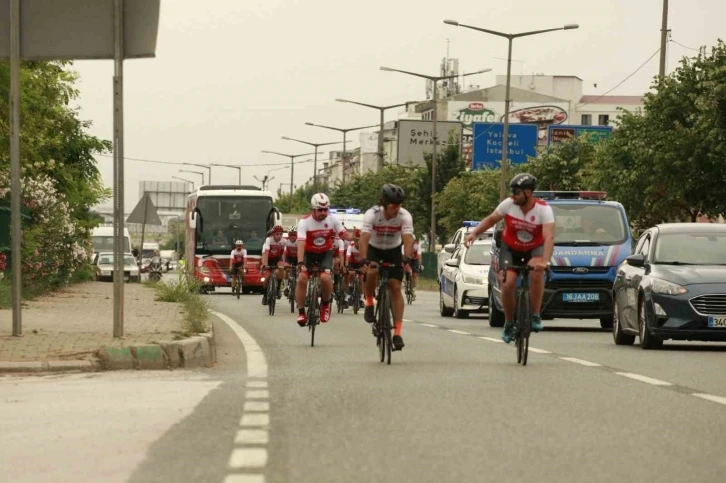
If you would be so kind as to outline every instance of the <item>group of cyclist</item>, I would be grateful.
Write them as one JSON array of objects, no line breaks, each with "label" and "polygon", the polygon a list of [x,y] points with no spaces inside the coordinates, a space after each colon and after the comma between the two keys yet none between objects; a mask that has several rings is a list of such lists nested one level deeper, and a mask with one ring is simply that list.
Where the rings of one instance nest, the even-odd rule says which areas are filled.
[{"label": "group of cyclist", "polygon": [[[364,320],[369,323],[375,322],[374,296],[378,282],[378,263],[389,263],[389,286],[392,304],[394,335],[392,340],[395,351],[404,348],[402,333],[404,302],[401,286],[405,272],[411,274],[414,289],[421,266],[421,246],[415,241],[412,215],[401,206],[405,198],[403,188],[393,184],[386,184],[382,188],[378,205],[371,208],[365,213],[361,228],[348,231],[335,214],[330,213],[330,201],[327,195],[318,192],[311,199],[311,213],[302,218],[297,227],[289,227],[287,240],[283,239],[284,227],[276,225],[264,243],[261,264],[265,288],[262,303],[267,304],[269,278],[273,270],[277,270],[278,280],[284,280],[286,267],[297,267],[295,298],[298,309],[297,323],[301,327],[306,327],[305,297],[308,278],[308,269],[315,265],[319,266],[322,292],[320,321],[324,323],[330,321],[333,290],[333,272],[345,277],[345,286],[349,287],[359,269],[365,271],[364,292]],[[515,176],[510,183],[511,195],[499,204],[496,209],[473,229],[464,242],[467,247],[484,232],[504,219],[499,265],[503,270],[508,266],[530,264],[534,269],[530,276],[530,295],[532,306],[532,329],[537,332],[543,329],[540,312],[544,291],[544,273],[552,256],[554,245],[554,215],[550,206],[533,195],[537,179],[528,173],[522,173]],[[500,273],[503,309],[505,314],[505,324],[502,336],[505,343],[512,342],[515,306],[516,276],[504,279]],[[241,268],[246,254],[242,241],[238,241],[230,259],[230,270],[234,275]],[[360,303],[349,298],[350,303]]]}]

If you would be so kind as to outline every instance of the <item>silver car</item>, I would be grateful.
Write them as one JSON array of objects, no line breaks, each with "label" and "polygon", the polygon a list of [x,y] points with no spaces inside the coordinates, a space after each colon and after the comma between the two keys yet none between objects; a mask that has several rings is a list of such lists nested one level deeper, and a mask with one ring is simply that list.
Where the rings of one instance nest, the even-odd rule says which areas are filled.
[{"label": "silver car", "polygon": [[[93,263],[93,277],[95,281],[106,280],[113,280],[114,260],[114,256],[113,252],[100,252],[95,255]],[[134,257],[130,252],[124,255],[124,281],[139,281],[139,268]]]}]

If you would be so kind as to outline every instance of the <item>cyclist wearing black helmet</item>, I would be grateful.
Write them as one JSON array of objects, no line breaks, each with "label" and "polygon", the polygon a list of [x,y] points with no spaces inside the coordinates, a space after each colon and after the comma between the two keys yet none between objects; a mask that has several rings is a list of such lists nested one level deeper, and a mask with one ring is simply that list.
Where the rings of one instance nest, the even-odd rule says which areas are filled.
[{"label": "cyclist wearing black helmet", "polygon": [[393,312],[394,330],[393,345],[395,350],[400,350],[405,346],[401,335],[404,309],[404,302],[401,290],[401,282],[403,278],[403,264],[409,266],[413,249],[413,223],[411,214],[400,206],[405,197],[403,189],[399,186],[386,183],[381,190],[380,204],[368,210],[364,216],[359,245],[362,265],[371,261],[364,288],[365,296],[364,319],[370,323],[375,322],[374,295],[378,282],[377,262],[387,262],[393,265],[389,270],[389,284]]},{"label": "cyclist wearing black helmet", "polygon": [[[536,333],[543,329],[540,312],[544,291],[544,272],[552,256],[554,245],[554,231],[555,221],[552,209],[547,203],[533,196],[537,181],[535,177],[528,173],[522,173],[515,176],[510,183],[512,195],[507,198],[468,235],[464,243],[469,246],[479,235],[492,227],[501,220],[506,220],[500,250],[499,266],[502,270],[506,263],[513,265],[530,264],[536,269],[530,273],[530,298],[532,306],[532,328]],[[516,284],[517,280],[516,275],[507,277],[507,281],[501,284],[501,297],[505,315],[505,323],[502,339],[507,343],[511,342],[513,335]]]}]

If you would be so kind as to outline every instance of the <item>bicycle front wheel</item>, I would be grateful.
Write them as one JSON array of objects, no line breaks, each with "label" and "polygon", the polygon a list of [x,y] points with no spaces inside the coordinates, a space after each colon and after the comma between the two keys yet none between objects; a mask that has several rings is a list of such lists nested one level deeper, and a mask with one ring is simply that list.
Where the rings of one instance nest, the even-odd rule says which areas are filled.
[{"label": "bicycle front wheel", "polygon": [[356,316],[357,315],[359,310],[359,305],[360,293],[359,282],[357,278],[357,273],[356,275],[356,279],[354,279],[353,286],[353,312]]},{"label": "bicycle front wheel", "polygon": [[529,295],[528,290],[523,290],[518,299],[517,306],[516,327],[515,332],[517,351],[517,361],[525,367],[527,363],[528,355],[529,336],[531,331],[531,313]]},{"label": "bicycle front wheel", "polygon": [[277,288],[277,283],[274,277],[270,281],[268,287],[268,305],[269,315],[274,316]]}]

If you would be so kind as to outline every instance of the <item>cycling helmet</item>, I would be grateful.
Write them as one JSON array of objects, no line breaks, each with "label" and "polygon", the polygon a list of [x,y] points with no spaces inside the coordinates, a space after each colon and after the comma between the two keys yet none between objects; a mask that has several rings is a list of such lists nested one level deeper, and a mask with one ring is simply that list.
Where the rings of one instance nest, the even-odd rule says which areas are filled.
[{"label": "cycling helmet", "polygon": [[288,234],[296,234],[297,232],[297,227],[293,225],[288,228]]},{"label": "cycling helmet", "polygon": [[244,245],[244,242],[241,240],[237,240],[235,243],[236,246],[240,246]]},{"label": "cycling helmet", "polygon": [[532,175],[528,173],[520,173],[513,177],[510,183],[510,188],[515,189],[530,189],[534,190],[536,186],[537,179]]},{"label": "cycling helmet", "polygon": [[328,196],[323,193],[316,193],[311,199],[311,205],[313,209],[329,208],[330,202]]},{"label": "cycling helmet", "polygon": [[381,199],[383,204],[386,205],[390,203],[400,204],[404,201],[405,197],[403,189],[400,186],[392,184],[386,184],[382,187],[381,194]]},{"label": "cycling helmet", "polygon": [[276,225],[272,228],[271,232],[274,233],[282,233],[284,232],[284,228],[280,225]]}]

